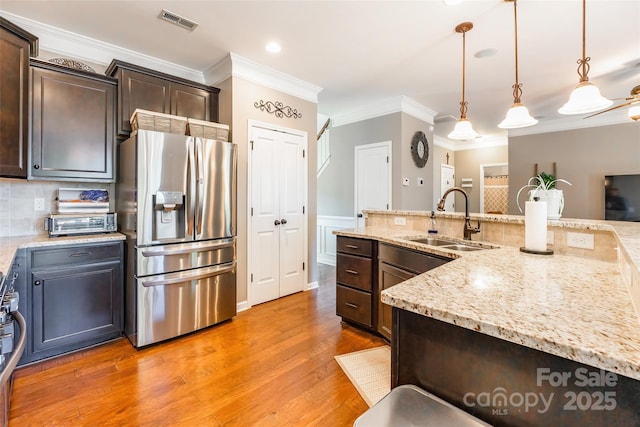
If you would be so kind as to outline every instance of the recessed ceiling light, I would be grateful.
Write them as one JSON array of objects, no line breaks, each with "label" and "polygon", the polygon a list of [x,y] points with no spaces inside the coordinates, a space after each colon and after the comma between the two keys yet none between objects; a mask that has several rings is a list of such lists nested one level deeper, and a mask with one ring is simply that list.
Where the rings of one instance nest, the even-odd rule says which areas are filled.
[{"label": "recessed ceiling light", "polygon": [[270,41],[272,42],[267,43],[265,47],[265,48],[268,52],[275,53],[279,53],[281,50],[281,45],[278,43],[274,41]]}]

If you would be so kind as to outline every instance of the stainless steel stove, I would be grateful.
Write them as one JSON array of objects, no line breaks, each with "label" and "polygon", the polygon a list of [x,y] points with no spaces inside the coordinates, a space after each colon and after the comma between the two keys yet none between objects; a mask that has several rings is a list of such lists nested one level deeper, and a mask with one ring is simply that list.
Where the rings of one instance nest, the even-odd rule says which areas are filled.
[{"label": "stainless steel stove", "polygon": [[0,403],[1,407],[0,416],[0,426],[5,427],[8,423],[11,393],[13,382],[13,372],[24,350],[26,339],[26,326],[24,318],[18,311],[19,295],[14,288],[19,274],[15,263],[13,267],[5,278],[0,272]]}]

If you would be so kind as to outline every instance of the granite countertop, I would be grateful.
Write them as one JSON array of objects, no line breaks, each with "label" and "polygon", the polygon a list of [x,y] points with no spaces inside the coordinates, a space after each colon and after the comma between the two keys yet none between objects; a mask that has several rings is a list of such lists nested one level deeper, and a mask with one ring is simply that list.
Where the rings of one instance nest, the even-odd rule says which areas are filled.
[{"label": "granite countertop", "polygon": [[[382,291],[382,301],[393,306],[427,316],[542,351],[640,380],[640,329],[631,298],[616,262],[605,261],[558,254],[547,256],[522,253],[515,247],[497,246],[493,249],[469,252],[457,252],[406,240],[414,231],[393,230],[380,227],[365,227],[357,229],[334,231],[338,235],[373,239],[426,252],[449,256],[455,260]],[[638,224],[615,226],[620,242],[628,241],[627,251],[631,253],[634,260],[638,259]]]},{"label": "granite countertop", "polygon": [[126,236],[120,233],[110,233],[108,234],[97,234],[78,236],[72,236],[50,237],[45,234],[25,236],[7,237],[0,237],[0,272],[6,274],[10,267],[14,257],[15,251],[22,248],[30,248],[63,245],[67,245],[125,240]]}]

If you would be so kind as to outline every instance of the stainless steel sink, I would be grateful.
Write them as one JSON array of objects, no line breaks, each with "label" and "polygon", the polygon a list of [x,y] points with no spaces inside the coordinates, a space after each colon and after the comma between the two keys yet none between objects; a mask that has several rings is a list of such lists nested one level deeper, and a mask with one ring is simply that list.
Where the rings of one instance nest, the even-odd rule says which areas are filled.
[{"label": "stainless steel sink", "polygon": [[441,246],[452,245],[456,244],[456,242],[451,240],[442,239],[438,238],[428,237],[426,238],[411,238],[407,240],[410,240],[414,242],[421,243],[422,243],[434,246]]},{"label": "stainless steel sink", "polygon": [[443,248],[455,250],[460,251],[475,251],[485,249],[485,248],[479,246],[475,246],[460,244],[453,244],[449,245],[444,245],[442,246]]},{"label": "stainless steel sink", "polygon": [[482,245],[470,243],[468,244],[464,242],[456,240],[436,237],[411,237],[406,239],[414,242],[421,243],[429,245],[441,247],[445,249],[449,249],[459,251],[474,251],[486,249],[492,249],[492,246]]}]

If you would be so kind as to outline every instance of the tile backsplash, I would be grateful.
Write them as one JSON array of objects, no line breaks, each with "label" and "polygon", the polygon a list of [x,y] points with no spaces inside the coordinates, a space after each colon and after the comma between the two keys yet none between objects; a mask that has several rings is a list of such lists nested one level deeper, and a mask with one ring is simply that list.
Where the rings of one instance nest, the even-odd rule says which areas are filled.
[{"label": "tile backsplash", "polygon": [[[110,197],[110,210],[115,210],[115,185],[106,183],[93,183],[50,181],[30,181],[19,179],[12,179],[0,178],[0,237],[4,237],[45,234],[44,225],[44,220],[49,214],[57,211],[56,197],[58,188],[85,188],[108,189]],[[34,211],[34,203],[37,198],[44,198],[44,211]]]}]

